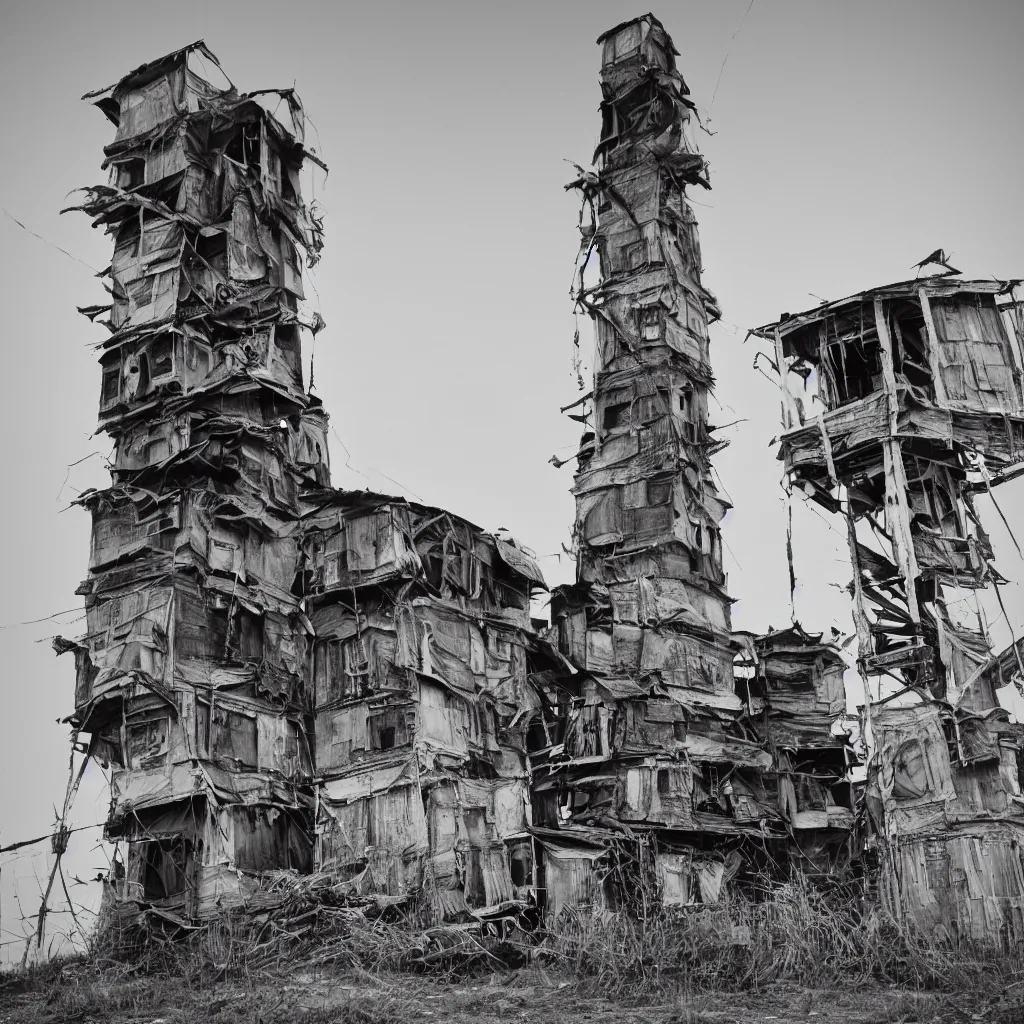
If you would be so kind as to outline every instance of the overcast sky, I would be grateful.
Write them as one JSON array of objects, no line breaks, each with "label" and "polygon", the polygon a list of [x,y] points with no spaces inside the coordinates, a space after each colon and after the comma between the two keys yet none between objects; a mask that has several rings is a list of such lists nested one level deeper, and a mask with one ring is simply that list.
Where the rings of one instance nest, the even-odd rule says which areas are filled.
[{"label": "overcast sky", "polygon": [[[82,215],[57,216],[72,188],[103,180],[99,165],[113,128],[78,96],[109,84],[132,68],[202,36],[241,90],[296,84],[310,117],[308,140],[331,166],[329,178],[305,176],[327,213],[327,247],[308,294],[329,324],[315,346],[315,385],[331,414],[334,484],[404,493],[450,509],[489,529],[505,526],[539,553],[550,583],[569,581],[574,566],[558,556],[572,523],[571,464],[558,471],[547,460],[574,452],[580,428],[557,411],[578,397],[572,365],[573,322],[568,294],[578,238],[569,160],[588,163],[599,127],[596,35],[645,9],[609,0],[496,3],[294,2],[60,3],[7,0],[0,50],[0,78],[8,98],[0,192],[8,369],[0,378],[4,480],[0,652],[4,701],[0,725],[0,845],[48,833],[66,784],[68,729],[56,721],[73,710],[73,663],[53,657],[47,638],[83,630],[76,613],[24,626],[82,604],[73,590],[86,573],[89,533],[87,513],[65,507],[79,489],[104,485],[109,438],[94,436],[100,377],[92,344],[104,334],[74,311],[105,296],[92,271],[108,264],[112,246]],[[940,245],[968,275],[1005,277],[1024,272],[1019,197],[1024,6],[1018,2],[754,0],[722,0],[655,8],[677,45],[681,70],[714,135],[696,134],[711,163],[712,192],[695,193],[708,286],[719,298],[725,322],[711,330],[718,403],[710,413],[733,443],[715,462],[735,506],[723,526],[736,627],[759,630],[789,621],[784,514],[774,444],[780,400],[772,385],[753,370],[747,328],[866,287],[912,276],[911,265]],[[797,616],[808,629],[847,628],[845,536],[802,505],[794,510]],[[16,892],[27,916],[39,910],[35,878],[49,867],[45,846],[0,858],[3,943],[22,933]],[[1024,568],[996,515],[987,515],[1014,625],[1024,623],[1018,581]],[[106,865],[94,829],[72,836],[68,871],[85,879]],[[100,822],[107,809],[100,779],[89,775],[71,817],[75,826]],[[1007,517],[1023,524],[1024,480],[999,495]],[[73,897],[92,905],[97,886],[72,886]],[[1006,626],[994,622],[996,642],[1009,642]]]}]

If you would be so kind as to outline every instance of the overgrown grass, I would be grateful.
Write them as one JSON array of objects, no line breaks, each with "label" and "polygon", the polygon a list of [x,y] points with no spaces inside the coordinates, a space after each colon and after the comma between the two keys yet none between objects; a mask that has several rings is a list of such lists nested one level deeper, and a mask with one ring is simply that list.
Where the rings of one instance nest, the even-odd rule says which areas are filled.
[{"label": "overgrown grass", "polygon": [[727,903],[682,909],[674,914],[659,914],[642,921],[624,914],[570,914],[554,927],[537,954],[555,959],[580,982],[626,998],[642,993],[679,991],[703,992],[755,990],[783,981],[818,988],[880,981],[919,990],[953,991],[1005,985],[1024,975],[1024,950],[1008,951],[994,945],[951,948],[896,922],[880,907],[861,915],[857,901],[831,897],[801,882],[777,887],[763,903],[737,899]]},{"label": "overgrown grass", "polygon": [[879,907],[864,913],[858,903],[798,882],[775,888],[763,902],[740,898],[725,903],[650,914],[642,920],[627,913],[574,911],[535,933],[514,932],[500,939],[455,927],[424,928],[342,905],[301,885],[273,911],[228,913],[200,929],[174,937],[151,925],[107,919],[86,956],[0,976],[0,1008],[33,992],[45,996],[47,1017],[25,1019],[81,1021],[163,1017],[171,1021],[255,1022],[375,1022],[423,1019],[429,1005],[408,995],[419,987],[471,983],[489,988],[487,994],[461,993],[460,1013],[486,1012],[509,1001],[490,990],[520,965],[582,997],[678,1006],[673,1020],[694,1024],[707,1019],[699,1001],[707,994],[776,992],[781,984],[816,990],[890,987],[902,995],[880,1022],[913,1020],[923,997],[930,1007],[938,993],[974,993],[991,1000],[1010,990],[1024,997],[1024,951],[982,946],[951,948],[896,923]]}]

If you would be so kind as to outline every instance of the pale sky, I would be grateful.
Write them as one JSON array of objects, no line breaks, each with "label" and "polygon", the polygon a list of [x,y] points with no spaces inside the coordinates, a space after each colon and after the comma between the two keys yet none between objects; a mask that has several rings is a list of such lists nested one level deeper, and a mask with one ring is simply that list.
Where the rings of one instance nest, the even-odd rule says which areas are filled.
[{"label": "pale sky", "polygon": [[[574,452],[580,428],[557,411],[579,397],[572,369],[573,322],[568,294],[578,238],[576,199],[561,188],[574,174],[566,159],[588,164],[599,127],[598,34],[648,9],[606,0],[493,3],[182,1],[65,3],[7,0],[0,50],[0,76],[8,99],[0,205],[49,242],[31,237],[0,211],[10,372],[0,377],[4,481],[0,645],[4,698],[0,729],[0,845],[48,833],[66,784],[68,729],[56,721],[73,711],[73,662],[53,657],[47,638],[82,631],[76,615],[23,625],[81,605],[73,590],[87,572],[88,514],[65,507],[78,490],[107,483],[102,461],[112,444],[94,431],[101,375],[91,345],[105,334],[74,311],[105,296],[93,273],[109,263],[111,243],[81,215],[57,216],[72,188],[105,180],[98,166],[113,129],[78,96],[201,36],[241,90],[296,84],[310,118],[308,137],[332,169],[314,193],[327,212],[327,247],[307,293],[329,324],[315,346],[315,384],[352,459],[331,437],[334,483],[420,497],[491,529],[505,526],[539,553],[550,584],[572,580],[572,564],[557,557],[572,522],[571,463],[558,471],[547,460]],[[712,358],[719,386],[710,417],[733,442],[714,462],[735,507],[723,524],[735,627],[760,630],[789,620],[784,511],[774,447],[780,398],[772,385],[752,369],[754,342],[742,342],[747,329],[826,300],[913,275],[912,264],[940,246],[966,274],[980,277],[1024,275],[1017,200],[1023,151],[1018,100],[1024,92],[1024,6],[1018,2],[755,0],[721,67],[750,0],[719,0],[654,7],[681,52],[680,67],[714,135],[695,136],[711,163],[712,192],[694,192],[708,285],[720,300],[725,322],[712,329]],[[798,618],[809,629],[848,628],[846,535],[798,502],[793,515]],[[0,855],[0,943],[22,933],[16,894],[26,916],[39,910],[36,882],[50,863],[44,845],[24,856]],[[1016,629],[1024,624],[1023,565],[997,516],[981,503],[1001,569],[1013,582],[1003,593]],[[106,864],[95,829],[72,836],[67,872],[87,879]],[[72,826],[101,822],[107,810],[101,779],[89,773],[70,818]],[[1001,489],[1002,510],[1024,535],[1024,479]],[[96,885],[72,887],[72,897],[92,906]],[[997,644],[1009,640],[1005,623],[992,622]],[[20,957],[21,946],[6,945],[0,958]]]}]

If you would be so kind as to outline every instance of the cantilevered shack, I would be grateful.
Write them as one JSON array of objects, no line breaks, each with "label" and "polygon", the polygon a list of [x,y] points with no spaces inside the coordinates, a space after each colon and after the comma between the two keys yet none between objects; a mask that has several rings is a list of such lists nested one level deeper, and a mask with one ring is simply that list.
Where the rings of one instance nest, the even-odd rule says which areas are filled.
[{"label": "cantilevered shack", "polygon": [[859,668],[865,685],[864,724],[869,739],[868,804],[881,856],[883,890],[893,911],[928,929],[959,937],[1016,939],[1024,935],[1024,797],[1021,790],[1022,731],[1000,704],[996,688],[1022,685],[1024,663],[1016,646],[994,659],[986,630],[952,614],[958,593],[1006,582],[994,566],[991,544],[975,509],[974,495],[1018,473],[1024,460],[1024,413],[1021,305],[1013,295],[1018,281],[962,281],[955,272],[879,287],[780,320],[753,332],[771,343],[782,386],[784,430],[780,450],[788,483],[847,521]]}]

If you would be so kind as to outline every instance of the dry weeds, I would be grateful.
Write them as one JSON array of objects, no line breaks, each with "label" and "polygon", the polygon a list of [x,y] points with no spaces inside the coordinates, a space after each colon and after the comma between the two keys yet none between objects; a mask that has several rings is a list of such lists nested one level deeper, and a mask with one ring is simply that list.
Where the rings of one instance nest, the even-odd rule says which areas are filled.
[{"label": "dry weeds", "polygon": [[0,977],[0,1022],[110,1021],[125,1024],[324,1024],[451,1021],[455,1022],[528,1021],[538,1024],[628,1024],[725,1024],[735,1022],[886,1024],[966,1021],[1005,1024],[1024,1022],[1024,953],[1019,949],[945,947],[899,926],[879,908],[863,914],[857,901],[827,896],[802,883],[779,887],[762,903],[744,899],[636,918],[625,913],[568,913],[544,932],[517,932],[500,939],[453,927],[429,929],[333,898],[329,889],[303,882],[281,888],[270,910],[228,915],[184,937],[110,922],[95,936],[89,956],[14,972]]}]

